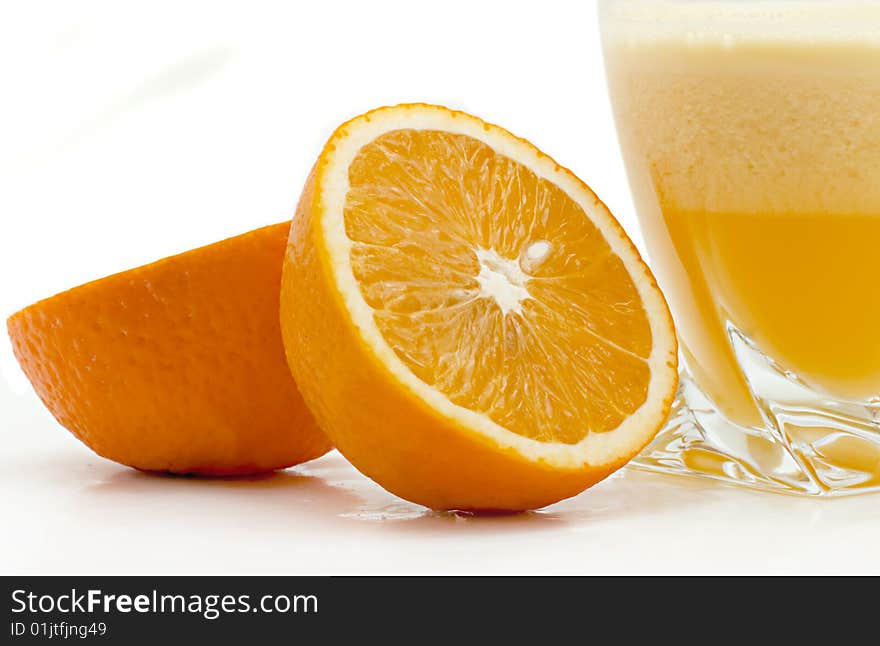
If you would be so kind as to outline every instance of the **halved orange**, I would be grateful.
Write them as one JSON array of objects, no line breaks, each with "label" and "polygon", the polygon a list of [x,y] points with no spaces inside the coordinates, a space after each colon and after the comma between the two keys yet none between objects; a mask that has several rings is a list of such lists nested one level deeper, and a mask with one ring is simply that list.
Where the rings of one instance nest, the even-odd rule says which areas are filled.
[{"label": "halved orange", "polygon": [[519,510],[541,507],[578,493],[623,465],[648,443],[667,417],[677,382],[676,342],[668,307],[651,274],[618,222],[585,184],[527,142],[474,117],[440,107],[420,104],[377,109],[341,125],[327,142],[305,186],[292,227],[282,277],[281,326],[290,366],[306,401],[333,443],[357,468],[396,495],[436,509]]},{"label": "halved orange", "polygon": [[287,368],[278,320],[280,273],[290,223],[283,222],[92,282],[38,302],[11,316],[7,324],[15,355],[40,398],[58,421],[99,455],[139,469],[191,474],[224,475],[262,472],[286,467],[320,456],[332,448],[307,409]]}]

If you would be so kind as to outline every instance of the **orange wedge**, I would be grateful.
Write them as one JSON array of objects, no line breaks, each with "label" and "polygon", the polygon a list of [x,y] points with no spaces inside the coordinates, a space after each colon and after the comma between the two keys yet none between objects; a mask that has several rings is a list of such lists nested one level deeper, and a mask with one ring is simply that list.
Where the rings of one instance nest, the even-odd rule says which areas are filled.
[{"label": "orange wedge", "polygon": [[280,273],[290,223],[270,226],[77,287],[29,306],[8,319],[8,330],[16,356],[40,398],[58,421],[99,455],[138,469],[190,474],[225,475],[263,472],[289,466],[323,455],[331,447],[307,409],[287,368],[278,320]]},{"label": "orange wedge", "polygon": [[667,418],[677,383],[677,347],[669,310],[651,274],[615,218],[584,183],[527,142],[474,117],[437,106],[405,105],[375,110],[341,125],[327,142],[305,186],[292,227],[282,277],[281,324],[288,360],[306,402],[333,443],[358,469],[398,496],[436,509],[521,510],[541,507],[578,493],[621,467],[648,443]]}]

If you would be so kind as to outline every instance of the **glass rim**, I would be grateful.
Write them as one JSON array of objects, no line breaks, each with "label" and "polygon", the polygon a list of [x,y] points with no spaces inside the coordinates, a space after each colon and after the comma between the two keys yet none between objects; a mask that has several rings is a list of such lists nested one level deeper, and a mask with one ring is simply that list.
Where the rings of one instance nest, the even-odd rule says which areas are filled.
[{"label": "glass rim", "polygon": [[714,35],[770,37],[783,39],[857,41],[880,45],[880,0],[598,0],[598,11],[602,33],[621,31],[629,35],[674,35],[691,32],[709,37]]}]

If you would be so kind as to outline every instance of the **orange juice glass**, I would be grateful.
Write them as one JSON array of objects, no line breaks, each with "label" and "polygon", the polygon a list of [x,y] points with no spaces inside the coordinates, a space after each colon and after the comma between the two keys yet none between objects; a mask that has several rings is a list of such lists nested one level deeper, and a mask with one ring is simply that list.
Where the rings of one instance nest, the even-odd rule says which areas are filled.
[{"label": "orange juice glass", "polygon": [[880,2],[837,0],[601,0],[600,16],[607,75],[620,143],[649,257],[674,314],[683,354],[682,388],[668,427],[636,462],[637,466],[668,472],[698,473],[756,488],[826,496],[880,489]]}]

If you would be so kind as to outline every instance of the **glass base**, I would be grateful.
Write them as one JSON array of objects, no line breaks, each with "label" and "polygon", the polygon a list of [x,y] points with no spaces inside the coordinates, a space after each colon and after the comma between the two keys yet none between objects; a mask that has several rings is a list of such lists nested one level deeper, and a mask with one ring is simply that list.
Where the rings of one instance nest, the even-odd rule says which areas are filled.
[{"label": "glass base", "polygon": [[682,372],[679,391],[667,424],[650,445],[631,462],[631,467],[670,474],[696,475],[754,489],[784,493],[815,496],[835,496],[880,491],[880,403],[855,403],[830,400],[817,395],[793,375],[778,368],[735,330],[731,330],[731,337],[755,402],[765,422],[763,429],[736,424],[717,411],[710,400],[698,387],[686,369]]}]

